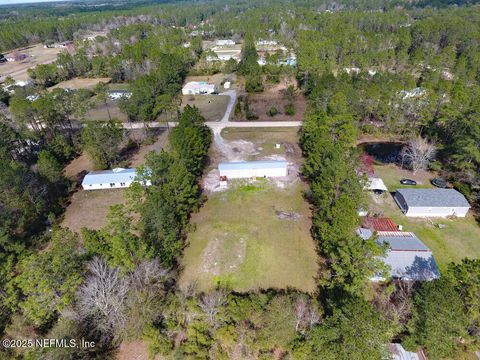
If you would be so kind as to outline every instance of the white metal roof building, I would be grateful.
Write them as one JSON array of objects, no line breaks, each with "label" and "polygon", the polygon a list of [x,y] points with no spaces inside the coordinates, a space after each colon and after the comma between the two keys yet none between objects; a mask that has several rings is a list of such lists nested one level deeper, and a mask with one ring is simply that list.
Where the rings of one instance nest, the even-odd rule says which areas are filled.
[{"label": "white metal roof building", "polygon": [[263,177],[284,177],[288,174],[286,161],[247,161],[243,162],[221,162],[218,167],[221,177],[225,176],[228,179]]},{"label": "white metal roof building", "polygon": [[[134,181],[138,180],[137,177],[136,169],[133,168],[129,169],[120,168],[116,168],[112,170],[98,171],[94,171],[87,174],[84,178],[82,182],[82,186],[84,190],[114,189],[117,188],[126,188],[130,186]],[[147,180],[143,184],[150,187],[151,181]]]},{"label": "white metal roof building", "polygon": [[387,187],[386,186],[381,178],[369,178],[365,187],[367,190],[376,191],[388,191]]},{"label": "white metal roof building", "polygon": [[463,195],[454,189],[397,189],[394,199],[404,214],[409,217],[445,217],[450,216],[465,217],[470,207],[469,203]]},{"label": "white metal roof building", "polygon": [[218,40],[214,43],[218,46],[235,45],[235,41],[228,39],[220,39]]},{"label": "white metal roof building", "polygon": [[216,92],[217,88],[215,84],[208,83],[203,81],[199,82],[198,81],[194,81],[192,82],[187,82],[182,89],[182,94],[185,95],[211,94]]}]

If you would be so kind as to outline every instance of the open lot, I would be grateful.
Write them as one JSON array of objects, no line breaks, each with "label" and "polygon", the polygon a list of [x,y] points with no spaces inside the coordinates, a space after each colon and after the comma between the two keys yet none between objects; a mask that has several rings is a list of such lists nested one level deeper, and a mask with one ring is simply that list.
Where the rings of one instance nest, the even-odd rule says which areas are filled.
[{"label": "open lot", "polygon": [[206,121],[220,121],[224,115],[226,111],[229,100],[229,96],[221,95],[183,95],[181,109],[183,109],[186,105],[195,106],[199,109],[201,114],[205,117]]},{"label": "open lot", "polygon": [[[200,291],[215,287],[217,283],[225,284],[237,291],[245,291],[258,289],[294,287],[303,291],[311,292],[315,290],[314,278],[317,274],[318,260],[313,241],[310,236],[310,217],[309,208],[302,196],[305,187],[300,183],[289,189],[280,190],[263,181],[257,183],[241,185],[231,188],[225,192],[212,194],[203,208],[191,219],[197,228],[188,238],[189,245],[185,250],[182,264],[184,268],[180,280],[183,285],[195,284]],[[290,213],[293,219],[281,219],[280,212]]]},{"label": "open lot", "polygon": [[[128,118],[126,114],[121,111],[116,100],[107,100],[107,104],[103,103],[98,104],[92,108],[88,110],[84,117],[86,121],[92,120],[93,121],[108,121],[110,118],[119,120],[121,122],[127,122]],[[110,112],[110,117],[108,116]]]},{"label": "open lot", "polygon": [[[380,196],[371,194],[370,197],[369,209],[371,213],[378,214],[392,218],[395,223],[399,225],[403,225],[403,230],[413,232],[432,250],[439,267],[443,269],[451,262],[459,262],[463,257],[476,258],[480,258],[480,226],[471,213],[465,218],[448,219],[432,218],[428,219],[418,218],[409,218],[403,215],[401,211],[395,202],[391,194],[387,194]],[[393,164],[387,166],[375,167],[376,174],[383,178],[389,190],[393,192],[395,189],[401,187],[396,185],[403,176],[403,170],[392,171]],[[418,181],[423,180],[426,186],[430,186],[426,180],[435,175],[424,171],[424,174],[419,173],[417,177],[410,174],[409,177]]]},{"label": "open lot", "polygon": [[[199,212],[193,216],[192,221],[196,229],[190,233],[182,262],[183,270],[180,279],[182,285],[195,284],[199,292],[213,287],[218,283],[226,284],[236,291],[244,291],[268,288],[284,288],[291,287],[310,292],[315,290],[315,277],[317,273],[319,259],[316,253],[314,243],[310,235],[311,217],[309,206],[302,196],[307,186],[299,180],[298,169],[301,164],[301,154],[297,144],[298,138],[296,129],[285,129],[279,128],[265,129],[223,129],[221,140],[217,138],[211,155],[212,163],[203,183],[218,177],[217,163],[222,160],[287,159],[290,175],[286,178],[264,179],[253,182],[246,180],[230,181],[228,191],[209,191],[209,199]],[[275,148],[276,143],[281,143],[280,149]]]},{"label": "open lot", "polygon": [[[27,72],[28,69],[40,64],[48,64],[53,62],[57,59],[57,55],[65,49],[53,48],[44,48],[42,44],[37,44],[25,48],[17,49],[19,53],[27,55],[26,60],[15,62],[6,62],[0,64],[0,82],[3,82],[7,76],[11,76],[15,81],[25,81],[29,79]],[[7,57],[13,53],[13,52],[3,54]]]},{"label": "open lot", "polygon": [[68,80],[64,81],[47,89],[50,91],[56,88],[69,89],[75,90],[78,89],[88,89],[92,90],[97,84],[101,83],[108,83],[112,80],[109,78],[75,78]]},{"label": "open lot", "polygon": [[[258,117],[258,121],[303,121],[306,108],[306,100],[303,94],[297,90],[293,99],[287,98],[284,93],[288,86],[292,85],[296,87],[296,83],[294,79],[290,78],[286,78],[277,84],[264,84],[264,91],[260,93],[248,94],[249,107]],[[285,114],[285,106],[291,103],[294,105],[295,110],[295,114],[291,116]],[[278,115],[272,116],[267,115],[267,111],[274,106],[279,111]],[[241,117],[234,119],[238,121],[246,121],[245,117],[245,113],[243,110]],[[243,96],[248,96],[244,94]]]},{"label": "open lot", "polygon": [[84,227],[91,229],[99,229],[106,225],[107,221],[107,217],[110,207],[118,204],[122,204],[125,202],[124,189],[110,189],[108,190],[86,191],[80,190],[73,194],[70,205],[66,209],[62,226],[68,228],[73,231],[78,232]]}]

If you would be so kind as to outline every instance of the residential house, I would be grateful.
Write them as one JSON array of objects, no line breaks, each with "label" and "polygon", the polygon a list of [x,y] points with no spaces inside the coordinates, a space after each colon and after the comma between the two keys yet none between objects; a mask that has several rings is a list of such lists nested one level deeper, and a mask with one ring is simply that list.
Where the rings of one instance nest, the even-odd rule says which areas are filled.
[{"label": "residential house", "polygon": [[454,189],[398,189],[395,194],[394,198],[404,214],[409,217],[446,217],[450,216],[465,217],[470,207],[469,203],[461,193]]}]

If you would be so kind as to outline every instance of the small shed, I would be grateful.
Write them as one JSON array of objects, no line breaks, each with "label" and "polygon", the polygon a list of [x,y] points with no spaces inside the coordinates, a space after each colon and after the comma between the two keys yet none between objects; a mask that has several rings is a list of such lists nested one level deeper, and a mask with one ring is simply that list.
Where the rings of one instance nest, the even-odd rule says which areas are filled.
[{"label": "small shed", "polygon": [[409,217],[446,217],[450,216],[465,217],[470,207],[469,203],[461,193],[454,189],[398,189],[394,198],[400,208],[405,215]]},{"label": "small shed", "polygon": [[[136,169],[134,168],[127,169],[121,168],[114,168],[116,169],[101,171],[94,171],[87,174],[84,178],[82,182],[82,186],[84,190],[114,189],[119,188],[126,188],[130,186],[134,181],[138,181],[137,176]],[[149,186],[152,184],[149,180],[144,181],[144,185]]]},{"label": "small shed", "polygon": [[384,217],[383,217],[366,216],[362,218],[362,227],[365,228],[375,231],[396,231],[398,230],[397,226],[393,221],[392,219]]},{"label": "small shed", "polygon": [[286,161],[247,161],[243,162],[221,162],[218,167],[221,177],[223,176],[229,179],[247,178],[264,177],[284,177],[288,174]]},{"label": "small shed", "polygon": [[381,193],[389,191],[381,178],[369,178],[365,187],[365,189],[376,192],[380,192]]},{"label": "small shed", "polygon": [[187,82],[182,89],[182,94],[185,95],[189,95],[210,94],[217,92],[217,88],[215,84],[208,83],[203,81],[194,81],[192,82]]}]

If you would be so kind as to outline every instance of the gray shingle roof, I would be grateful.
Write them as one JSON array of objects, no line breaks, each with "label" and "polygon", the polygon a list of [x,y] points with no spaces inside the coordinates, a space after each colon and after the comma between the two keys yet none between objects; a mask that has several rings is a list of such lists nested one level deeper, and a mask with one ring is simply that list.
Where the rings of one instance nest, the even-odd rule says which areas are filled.
[{"label": "gray shingle roof", "polygon": [[454,189],[397,189],[397,192],[401,194],[409,207],[470,207],[469,203],[463,195]]}]

